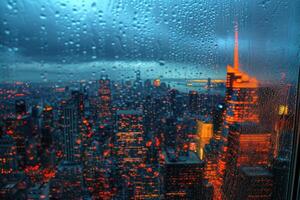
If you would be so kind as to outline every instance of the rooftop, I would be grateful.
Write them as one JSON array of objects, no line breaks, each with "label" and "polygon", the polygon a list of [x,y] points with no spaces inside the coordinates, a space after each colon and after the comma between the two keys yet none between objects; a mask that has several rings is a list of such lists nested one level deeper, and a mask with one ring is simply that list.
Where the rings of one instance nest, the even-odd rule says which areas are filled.
[{"label": "rooftop", "polygon": [[188,152],[186,156],[182,155],[176,157],[176,153],[175,152],[172,148],[168,148],[167,150],[162,153],[166,156],[165,157],[166,164],[202,164],[204,163],[198,156],[195,152],[189,151]]},{"label": "rooftop", "polygon": [[272,176],[272,173],[267,169],[263,167],[255,166],[257,167],[248,167],[244,166],[246,167],[241,167],[240,170],[241,171],[246,175],[249,176]]}]

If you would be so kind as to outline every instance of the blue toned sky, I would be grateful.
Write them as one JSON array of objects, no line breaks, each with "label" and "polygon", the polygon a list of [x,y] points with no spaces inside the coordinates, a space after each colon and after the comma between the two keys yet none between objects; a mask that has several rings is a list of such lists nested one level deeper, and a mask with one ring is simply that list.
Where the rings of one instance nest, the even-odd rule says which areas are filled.
[{"label": "blue toned sky", "polygon": [[135,69],[141,70],[142,78],[154,78],[158,77],[173,78],[224,78],[227,64],[232,64],[234,22],[237,21],[239,25],[240,68],[261,79],[279,80],[284,72],[289,80],[295,80],[299,65],[300,31],[300,2],[292,0],[257,0],[249,1],[209,0],[203,1],[191,0],[85,0],[3,0],[0,3],[0,50],[1,80],[31,80],[35,81],[97,78],[100,74],[107,74],[115,78],[131,78]]}]

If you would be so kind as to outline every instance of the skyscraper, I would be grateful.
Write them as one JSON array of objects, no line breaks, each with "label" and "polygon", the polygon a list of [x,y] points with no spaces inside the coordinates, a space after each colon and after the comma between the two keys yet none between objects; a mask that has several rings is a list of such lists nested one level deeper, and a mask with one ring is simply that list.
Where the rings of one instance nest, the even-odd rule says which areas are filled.
[{"label": "skyscraper", "polygon": [[43,148],[47,148],[51,146],[52,144],[52,133],[54,126],[53,128],[54,123],[53,112],[53,108],[50,106],[45,106],[42,113],[43,120],[42,123],[42,137],[41,141]]},{"label": "skyscraper", "polygon": [[200,160],[198,156],[193,152],[189,152],[187,155],[178,157],[175,155],[175,151],[173,149],[167,148],[164,154],[165,159],[163,167],[162,178],[164,198],[166,199],[195,200],[199,200],[203,198],[203,172],[204,162]]},{"label": "skyscraper", "polygon": [[197,134],[199,138],[198,152],[199,154],[200,159],[203,159],[204,155],[204,149],[206,144],[209,144],[211,137],[212,139],[213,133],[213,125],[208,118],[204,120],[197,120]]},{"label": "skyscraper", "polygon": [[5,175],[14,173],[17,169],[17,158],[16,145],[14,139],[9,135],[3,135],[1,136],[0,137],[0,174],[4,176]]},{"label": "skyscraper", "polygon": [[258,82],[255,77],[250,77],[247,73],[243,72],[239,69],[238,46],[238,32],[236,26],[235,35],[234,58],[234,66],[227,65],[226,88],[226,104],[227,108],[225,114],[225,125],[234,123],[251,121],[252,122],[258,122],[258,116],[256,108],[258,99],[257,94]]},{"label": "skyscraper", "polygon": [[78,110],[75,103],[73,101],[69,100],[62,105],[62,116],[61,121],[62,125],[63,137],[63,144],[64,158],[66,161],[73,162],[78,162],[80,159],[80,149],[81,143],[78,126]]},{"label": "skyscraper", "polygon": [[111,124],[111,119],[112,115],[111,110],[111,95],[110,84],[110,80],[106,77],[99,80],[99,86],[98,93],[100,102],[99,107],[99,125],[104,125]]},{"label": "skyscraper", "polygon": [[222,187],[225,199],[235,199],[237,194],[232,191],[232,188],[237,188],[240,183],[238,178],[241,171],[239,171],[240,167],[263,167],[267,168],[270,164],[271,158],[271,134],[258,124],[254,123],[242,123],[229,126],[229,133],[228,137],[227,150],[225,158],[226,161],[224,178]]},{"label": "skyscraper", "polygon": [[[117,158],[117,164],[119,172],[123,180],[122,185],[123,192],[127,199],[134,199],[135,192],[137,187],[141,187],[139,183],[142,175],[139,169],[141,166],[145,165],[146,161],[146,156],[147,150],[145,144],[144,138],[145,138],[143,127],[143,115],[141,111],[133,110],[118,110],[117,113],[117,132],[115,138],[115,151]],[[137,195],[140,195],[139,191]]]},{"label": "skyscraper", "polygon": [[189,103],[188,107],[190,112],[196,114],[199,112],[199,95],[197,91],[190,91],[189,94]]},{"label": "skyscraper", "polygon": [[[230,129],[231,125],[238,123],[258,123],[259,119],[257,111],[257,106],[258,98],[257,94],[258,84],[259,84],[256,78],[251,76],[244,72],[239,69],[238,34],[237,26],[235,26],[234,58],[233,62],[233,66],[229,65],[227,67],[226,84],[225,109],[223,117],[223,123],[221,141],[221,145],[217,156],[218,158],[218,166],[213,173],[218,174],[218,178],[216,182],[213,182],[214,186],[214,199],[222,199],[222,192],[220,186],[225,184],[223,178],[224,180],[225,169],[227,173],[235,173],[229,171],[233,168],[227,168],[228,164],[227,159],[229,159],[228,155],[231,154],[234,148],[231,148],[229,154],[227,152],[229,148],[229,137]],[[239,141],[239,133],[238,136],[231,137],[233,146],[239,146],[240,144],[233,141]],[[249,145],[246,139],[245,146]],[[237,156],[236,151],[233,155]]]},{"label": "skyscraper", "polygon": [[230,198],[226,198],[226,199],[235,200],[271,200],[272,198],[273,177],[269,170],[265,168],[261,167],[243,167],[239,168],[238,176],[238,180],[237,180],[239,184],[234,187],[231,184],[230,194],[231,192]]}]

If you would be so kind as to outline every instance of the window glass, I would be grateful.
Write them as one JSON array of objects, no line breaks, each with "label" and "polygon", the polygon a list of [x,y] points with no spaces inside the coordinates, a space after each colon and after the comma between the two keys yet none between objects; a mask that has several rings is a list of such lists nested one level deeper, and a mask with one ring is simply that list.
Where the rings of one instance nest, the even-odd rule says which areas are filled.
[{"label": "window glass", "polygon": [[106,200],[129,199],[211,199],[218,200],[267,199],[278,200],[287,199],[292,154],[295,149],[292,144],[295,130],[295,110],[300,61],[299,57],[300,41],[300,2],[292,0],[204,0],[46,0],[0,0],[0,199],[102,199]]}]

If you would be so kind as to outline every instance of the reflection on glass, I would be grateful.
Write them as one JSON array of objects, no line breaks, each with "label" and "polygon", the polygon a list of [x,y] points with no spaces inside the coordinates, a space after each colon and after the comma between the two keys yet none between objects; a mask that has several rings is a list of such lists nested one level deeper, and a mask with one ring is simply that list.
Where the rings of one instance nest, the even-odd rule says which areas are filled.
[{"label": "reflection on glass", "polygon": [[297,75],[300,63],[297,52],[299,48],[300,4],[293,0],[275,1],[165,1],[161,0],[149,1],[131,0],[113,1],[73,0],[28,1],[2,0],[0,6],[0,199],[51,199],[152,200],[156,199],[205,200],[279,200],[286,199],[290,171],[295,111]]}]

